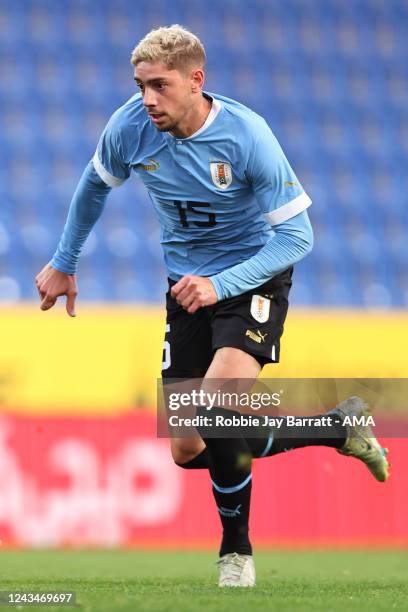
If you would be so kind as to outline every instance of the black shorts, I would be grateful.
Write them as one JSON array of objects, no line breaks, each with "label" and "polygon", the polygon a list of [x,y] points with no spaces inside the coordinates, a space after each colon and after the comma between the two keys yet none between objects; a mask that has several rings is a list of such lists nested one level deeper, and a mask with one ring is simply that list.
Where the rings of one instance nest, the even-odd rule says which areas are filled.
[{"label": "black shorts", "polygon": [[193,314],[187,313],[170,294],[170,289],[176,283],[169,278],[169,290],[166,295],[167,318],[163,357],[162,378],[202,378],[208,370],[216,350],[223,347],[231,347],[238,348],[253,356],[262,366],[268,363],[279,363],[280,341],[288,308],[288,296],[292,283],[291,279],[293,268],[291,267],[261,286],[235,297],[223,300],[212,306],[201,308]]}]

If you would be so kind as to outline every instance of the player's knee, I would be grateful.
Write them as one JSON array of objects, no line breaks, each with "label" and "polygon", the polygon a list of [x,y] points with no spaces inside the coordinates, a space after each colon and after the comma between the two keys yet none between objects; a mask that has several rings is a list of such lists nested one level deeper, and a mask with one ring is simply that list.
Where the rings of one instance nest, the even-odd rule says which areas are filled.
[{"label": "player's knee", "polygon": [[196,457],[202,450],[199,444],[193,442],[187,441],[172,441],[171,448],[172,457],[174,461],[177,465],[181,467]]}]

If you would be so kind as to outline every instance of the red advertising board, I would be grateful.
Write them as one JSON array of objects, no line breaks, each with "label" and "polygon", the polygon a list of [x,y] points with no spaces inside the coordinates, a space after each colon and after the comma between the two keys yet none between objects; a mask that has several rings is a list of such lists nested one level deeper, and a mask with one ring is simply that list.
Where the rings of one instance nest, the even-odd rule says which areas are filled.
[{"label": "red advertising board", "polygon": [[[157,438],[154,414],[136,412],[126,416],[111,418],[50,418],[3,416],[0,421],[0,538],[3,546],[213,546],[219,538],[220,526],[206,470],[182,470],[172,462],[168,440]],[[377,483],[362,464],[354,459],[346,458],[327,448],[307,448],[255,461],[251,529],[253,540],[259,545],[403,545],[408,543],[408,487],[402,476],[408,459],[408,452],[404,439],[387,440],[392,459],[393,474],[386,484]]]}]

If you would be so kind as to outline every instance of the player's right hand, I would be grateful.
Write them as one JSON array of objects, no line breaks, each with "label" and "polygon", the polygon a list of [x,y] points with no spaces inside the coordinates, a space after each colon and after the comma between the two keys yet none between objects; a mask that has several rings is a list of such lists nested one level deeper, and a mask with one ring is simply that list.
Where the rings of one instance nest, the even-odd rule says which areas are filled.
[{"label": "player's right hand", "polygon": [[67,313],[72,317],[75,317],[75,300],[78,293],[76,275],[69,275],[59,271],[54,268],[48,263],[39,273],[36,277],[35,282],[41,299],[40,310],[47,310],[53,307],[59,296],[67,295],[66,306]]}]

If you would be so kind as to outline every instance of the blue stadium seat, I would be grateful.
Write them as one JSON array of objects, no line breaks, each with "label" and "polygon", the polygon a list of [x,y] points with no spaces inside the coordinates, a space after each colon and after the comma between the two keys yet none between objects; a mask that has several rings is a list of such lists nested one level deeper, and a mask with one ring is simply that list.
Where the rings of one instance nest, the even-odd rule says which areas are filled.
[{"label": "blue stadium seat", "polygon": [[[0,24],[0,111],[2,118],[0,142],[0,301],[35,298],[32,275],[53,252],[77,181],[95,149],[100,132],[113,111],[135,92],[129,60],[131,49],[150,27],[177,22],[184,23],[204,38],[208,56],[207,88],[245,102],[267,119],[314,203],[311,212],[316,238],[314,253],[297,266],[293,303],[311,305],[400,307],[408,304],[408,241],[402,228],[408,221],[406,201],[408,149],[408,47],[406,43],[407,3],[399,2],[324,0],[287,0],[284,5],[276,0],[208,0],[205,4],[197,0],[159,0],[136,9],[132,0],[63,0],[29,0],[2,5]],[[158,241],[159,230],[152,205],[143,187],[135,180],[112,193],[105,212],[91,236],[81,263],[82,296],[88,300],[161,301],[165,277]]]}]

